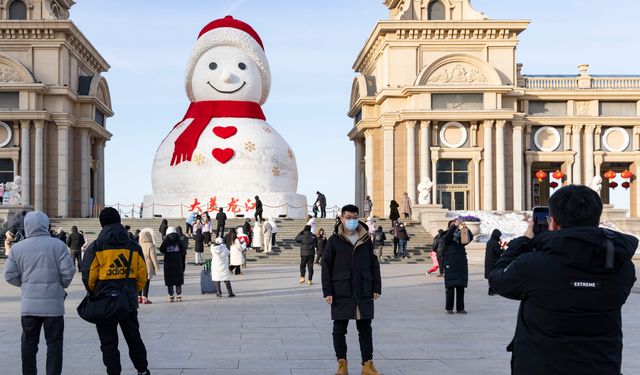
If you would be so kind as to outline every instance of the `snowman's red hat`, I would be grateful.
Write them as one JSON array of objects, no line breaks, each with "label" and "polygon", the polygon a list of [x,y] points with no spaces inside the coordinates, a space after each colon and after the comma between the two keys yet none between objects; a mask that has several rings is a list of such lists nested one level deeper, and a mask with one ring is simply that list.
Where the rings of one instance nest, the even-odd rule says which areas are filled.
[{"label": "snowman's red hat", "polygon": [[244,22],[235,19],[231,16],[227,16],[223,18],[213,21],[204,27],[200,33],[187,64],[185,84],[187,95],[192,102],[196,101],[193,92],[191,83],[196,63],[204,53],[212,48],[220,46],[228,46],[243,49],[254,61],[258,67],[262,78],[262,94],[259,104],[264,104],[269,94],[271,85],[271,75],[269,66],[262,41],[257,33],[251,26]]}]

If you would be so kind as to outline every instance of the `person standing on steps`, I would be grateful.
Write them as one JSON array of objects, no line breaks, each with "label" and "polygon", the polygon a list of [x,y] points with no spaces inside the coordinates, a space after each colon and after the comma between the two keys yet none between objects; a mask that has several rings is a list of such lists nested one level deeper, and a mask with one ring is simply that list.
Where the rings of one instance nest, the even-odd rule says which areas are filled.
[{"label": "person standing on steps", "polygon": [[399,206],[399,204],[394,200],[393,199],[390,203],[390,213],[389,218],[392,222],[392,225],[398,221],[400,217],[400,214],[398,210]]},{"label": "person standing on steps", "polygon": [[313,233],[310,226],[308,224],[295,238],[296,242],[300,243],[300,255],[301,259],[300,268],[300,278],[299,283],[305,283],[305,267],[308,271],[308,279],[307,284],[312,286],[313,272],[313,262],[315,254],[315,249],[317,246],[317,237]]},{"label": "person standing on steps", "polygon": [[46,374],[51,375],[58,375],[62,374],[63,360],[64,302],[67,294],[65,290],[71,284],[75,271],[73,262],[64,243],[50,237],[47,230],[49,223],[48,217],[43,212],[36,211],[27,213],[25,220],[26,239],[14,245],[6,261],[4,269],[5,280],[10,284],[21,288],[21,320],[22,330],[21,347],[22,373],[30,375],[37,373],[37,355],[41,329],[44,327],[47,349]]},{"label": "person standing on steps", "polygon": [[255,208],[255,212],[254,217],[256,221],[261,221],[263,217],[263,204],[261,200],[260,201],[259,196],[255,196],[255,203],[256,207]]},{"label": "person standing on steps", "polygon": [[269,221],[263,219],[262,229],[263,233],[264,247],[264,251],[267,255],[268,254],[272,253],[272,227]]},{"label": "person standing on steps", "polygon": [[404,219],[409,219],[411,218],[412,210],[411,205],[412,203],[410,198],[409,197],[407,192],[406,191],[403,195],[402,206],[403,213],[404,215]]},{"label": "person standing on steps", "polygon": [[263,239],[263,235],[262,226],[264,219],[260,219],[262,220],[256,220],[254,226],[253,230],[252,247],[258,252],[262,252],[262,247],[264,243]]},{"label": "person standing on steps", "polygon": [[269,224],[271,227],[271,236],[272,240],[271,242],[272,246],[275,246],[276,244],[276,239],[278,231],[278,228],[275,217],[273,217],[273,216],[269,218]]},{"label": "person standing on steps", "polygon": [[327,203],[325,195],[317,191],[316,194],[317,194],[317,198],[314,204],[319,204],[321,216],[319,217],[324,218],[326,218],[326,205]]},{"label": "person standing on steps", "polygon": [[[121,221],[119,212],[115,208],[107,207],[100,212],[99,219],[102,229],[96,240],[90,244],[83,259],[83,266],[82,279],[87,291],[94,295],[108,295],[122,291],[125,285],[129,286],[129,290],[132,294],[131,299],[135,302],[139,291],[143,289],[147,278],[147,270],[140,246],[130,239]],[[108,322],[95,324],[100,340],[103,362],[109,375],[120,374],[122,370],[118,348],[118,325],[121,330],[129,349],[129,356],[139,375],[149,375],[146,347],[140,335],[137,308],[125,318],[116,322]],[[126,270],[130,266],[129,276],[125,280]],[[131,256],[131,262],[126,268],[126,263]]]},{"label": "person standing on steps", "polygon": [[[489,241],[487,242],[485,252],[484,277],[488,280],[491,272],[502,254],[502,250],[500,244],[500,238],[502,234],[499,229],[495,229],[492,233]],[[492,296],[496,293],[493,290],[489,284],[488,295]]]},{"label": "person standing on steps", "polygon": [[407,245],[410,239],[409,235],[403,222],[399,224],[398,233],[399,248],[398,251],[398,257],[402,257],[402,259],[409,258],[410,258],[407,251]]},{"label": "person standing on steps", "polygon": [[224,237],[225,233],[225,228],[227,217],[227,216],[224,212],[223,208],[221,207],[218,212],[216,216],[217,226],[216,233],[216,237]]},{"label": "person standing on steps", "polygon": [[369,218],[367,217],[372,216],[372,210],[373,204],[371,199],[370,196],[366,196],[366,197],[363,204],[364,217]]},{"label": "person standing on steps", "polygon": [[71,255],[72,259],[77,266],[79,272],[81,272],[82,254],[81,248],[85,243],[85,239],[83,235],[79,233],[77,226],[72,226],[70,235],[67,237],[66,244],[69,248]]},{"label": "person standing on steps", "polygon": [[169,302],[182,302],[182,286],[184,283],[184,279],[183,254],[186,254],[186,248],[184,248],[184,244],[177,233],[175,228],[169,227],[167,230],[167,234],[165,239],[162,243],[159,250],[164,256],[164,276],[165,284],[167,287],[169,298],[168,297]]},{"label": "person standing on steps", "polygon": [[379,263],[381,260],[382,262],[383,250],[386,238],[386,236],[383,230],[383,226],[378,226],[378,227],[374,233],[374,239],[375,253],[378,258]]},{"label": "person standing on steps", "polygon": [[252,240],[253,236],[253,232],[250,218],[246,218],[244,223],[243,226],[243,230],[246,235],[247,235],[249,242],[250,243],[246,246],[248,247],[251,247]]},{"label": "person standing on steps", "polygon": [[342,208],[340,222],[336,228],[337,234],[332,235],[328,240],[324,250],[322,262],[322,284],[325,301],[331,306],[331,318],[333,322],[333,343],[338,363],[337,375],[348,375],[348,370],[346,337],[349,320],[356,320],[356,326],[359,333],[359,337],[362,365],[362,375],[381,375],[375,368],[372,360],[373,356],[372,321],[374,317],[374,301],[380,297],[382,287],[379,261],[373,251],[373,244],[364,224],[358,221],[359,209],[354,205],[347,205]]},{"label": "person standing on steps", "polygon": [[161,222],[159,229],[159,231],[161,235],[162,240],[164,240],[166,236],[166,234],[168,227],[168,223],[167,219],[163,219]]}]

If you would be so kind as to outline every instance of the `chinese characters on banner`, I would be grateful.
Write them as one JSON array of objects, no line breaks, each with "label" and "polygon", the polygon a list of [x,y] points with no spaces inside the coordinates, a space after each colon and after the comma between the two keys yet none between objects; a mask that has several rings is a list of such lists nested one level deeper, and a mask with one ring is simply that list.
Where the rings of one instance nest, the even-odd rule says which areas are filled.
[{"label": "chinese characters on banner", "polygon": [[[242,207],[239,205],[240,199],[233,196],[227,204],[226,212],[239,213],[242,211]],[[217,203],[218,197],[214,196],[208,199],[208,203],[205,207],[208,212],[212,212],[216,211],[220,208]],[[189,205],[189,212],[203,212],[203,204],[195,197],[193,203]],[[249,212],[256,209],[256,203],[251,199],[247,199],[244,205],[244,211]]]}]

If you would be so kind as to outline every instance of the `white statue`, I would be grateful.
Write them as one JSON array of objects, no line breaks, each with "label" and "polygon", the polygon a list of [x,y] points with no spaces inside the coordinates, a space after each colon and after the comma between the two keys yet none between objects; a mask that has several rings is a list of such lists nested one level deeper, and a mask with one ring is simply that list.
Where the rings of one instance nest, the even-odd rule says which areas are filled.
[{"label": "white statue", "polygon": [[5,190],[9,192],[10,196],[9,197],[9,205],[22,205],[22,197],[21,193],[22,185],[22,180],[21,176],[17,175],[13,182],[6,183]]},{"label": "white statue", "polygon": [[602,186],[602,178],[599,176],[594,176],[592,180],[589,184],[588,186],[599,194],[601,194],[600,193]]},{"label": "white statue", "polygon": [[431,198],[431,190],[433,186],[433,184],[430,179],[431,178],[426,177],[418,186],[419,195],[418,197],[418,201],[419,205],[425,205],[430,204]]}]

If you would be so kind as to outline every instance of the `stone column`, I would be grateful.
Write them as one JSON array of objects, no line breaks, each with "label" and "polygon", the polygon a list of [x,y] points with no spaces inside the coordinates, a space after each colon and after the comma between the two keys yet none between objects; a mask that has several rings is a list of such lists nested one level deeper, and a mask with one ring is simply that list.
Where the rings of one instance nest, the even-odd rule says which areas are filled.
[{"label": "stone column", "polygon": [[424,181],[427,177],[431,178],[430,151],[431,139],[430,135],[431,129],[431,121],[420,121],[420,135],[421,143],[420,156],[420,182]]},{"label": "stone column", "polygon": [[572,146],[573,146],[571,141],[571,132],[572,126],[570,125],[565,125],[564,130],[564,151],[568,151],[572,150]]},{"label": "stone column", "polygon": [[493,210],[493,144],[492,129],[494,121],[488,120],[484,122],[484,185],[483,183],[484,191],[484,207],[481,209],[489,211]]},{"label": "stone column", "polygon": [[373,202],[374,196],[374,184],[373,180],[374,170],[374,149],[373,134],[373,130],[366,130],[365,133],[365,185],[366,195],[370,196]]},{"label": "stone column", "polygon": [[636,194],[635,201],[636,205],[635,210],[636,208],[636,213],[635,217],[640,217],[640,186],[637,185],[638,181],[637,176],[640,176],[640,161],[637,160],[635,163],[636,167],[635,173],[636,179],[633,184],[636,184],[635,189]]},{"label": "stone column", "polygon": [[481,158],[475,157],[477,158],[473,158],[474,166],[474,210],[480,210],[481,201],[480,192],[480,164]]},{"label": "stone column", "polygon": [[585,128],[585,154],[585,179],[584,183],[587,184],[591,183],[591,182],[594,177],[594,135],[595,125],[587,125]]},{"label": "stone column", "polygon": [[407,139],[406,137],[407,145],[406,149],[407,165],[407,176],[406,183],[407,185],[406,190],[410,199],[413,205],[417,203],[416,196],[417,188],[416,179],[416,175],[415,171],[416,167],[415,133],[416,123],[415,121],[409,121],[406,123]]},{"label": "stone column", "polygon": [[437,204],[437,193],[438,195],[437,188],[437,166],[438,160],[439,158],[437,154],[435,154],[431,156],[432,168],[431,170],[432,174],[432,192],[431,196],[432,204]]},{"label": "stone column", "polygon": [[[361,169],[362,165],[361,163],[364,157],[364,146],[360,139],[354,139],[355,151],[355,196],[354,203],[360,207],[363,211],[363,206],[361,206],[364,201],[363,192],[363,187],[364,181],[362,181],[362,176]],[[99,144],[95,146],[99,149]]]},{"label": "stone column", "polygon": [[526,179],[526,205],[525,210],[531,210],[532,208],[532,164],[531,162],[527,160],[526,165],[526,169],[525,173]]},{"label": "stone column", "polygon": [[88,208],[90,181],[89,149],[90,145],[89,138],[88,129],[82,128],[80,131],[80,193],[81,202],[80,209],[80,217],[85,217],[89,215]]},{"label": "stone column", "polygon": [[105,184],[104,176],[105,174],[105,163],[104,154],[105,142],[104,138],[97,141],[98,171],[99,176],[98,183],[98,194],[97,203],[100,209],[105,206],[105,190],[104,192]]},{"label": "stone column", "polygon": [[91,162],[91,167],[93,168],[94,172],[92,177],[94,188],[92,192],[93,194],[93,206],[91,209],[90,215],[93,217],[97,216],[93,214],[95,214],[96,206],[98,201],[99,187],[99,162],[97,159],[97,155],[95,159]]},{"label": "stone column", "polygon": [[30,121],[26,120],[20,121],[21,127],[20,145],[21,151],[21,168],[23,205],[27,206],[30,205],[30,132]]},{"label": "stone column", "polygon": [[58,125],[58,195],[57,200],[58,212],[58,216],[65,218],[69,216],[69,212],[68,210],[69,204],[68,200],[69,196],[69,157],[68,153],[69,149],[69,140],[68,142],[69,129],[69,125]]},{"label": "stone column", "polygon": [[600,125],[596,125],[595,136],[595,150],[600,151],[601,151],[601,142],[602,126]]},{"label": "stone column", "polygon": [[383,127],[384,136],[383,141],[383,179],[384,183],[383,194],[383,201],[385,216],[388,216],[390,212],[389,205],[390,201],[394,199],[394,130],[395,124],[388,124]]},{"label": "stone column", "polygon": [[496,182],[497,186],[496,193],[496,209],[503,212],[506,208],[506,194],[505,173],[506,175],[505,166],[504,134],[504,129],[506,121],[500,120],[496,122]]},{"label": "stone column", "polygon": [[572,125],[572,149],[575,153],[575,157],[573,167],[573,184],[582,184],[582,163],[581,140],[581,136],[582,125]]},{"label": "stone column", "polygon": [[513,169],[512,173],[513,185],[513,207],[514,211],[523,211],[523,191],[525,187],[523,183],[523,128],[524,124],[521,122],[512,122],[513,128]]},{"label": "stone column", "polygon": [[478,146],[477,139],[477,135],[478,125],[476,121],[472,121],[471,123],[470,121],[470,145],[473,149],[474,148]]},{"label": "stone column", "polygon": [[14,178],[15,180],[15,176],[20,175],[19,166],[19,158],[17,157],[12,157],[13,166],[13,170]]},{"label": "stone column", "polygon": [[35,186],[34,195],[34,209],[38,211],[44,211],[44,120],[37,120],[34,122],[35,128],[35,175],[34,188]]}]

